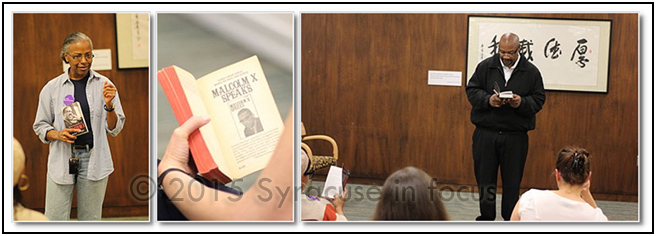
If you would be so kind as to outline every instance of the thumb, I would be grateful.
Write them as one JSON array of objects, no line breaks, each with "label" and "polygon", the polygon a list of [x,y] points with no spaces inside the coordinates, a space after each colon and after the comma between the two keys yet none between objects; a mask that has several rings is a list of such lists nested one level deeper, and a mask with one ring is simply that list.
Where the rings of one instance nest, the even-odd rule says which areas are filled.
[{"label": "thumb", "polygon": [[194,116],[189,119],[179,127],[177,129],[179,133],[178,134],[184,137],[187,137],[194,131],[208,123],[209,123],[210,119],[211,118],[205,115],[206,116]]}]

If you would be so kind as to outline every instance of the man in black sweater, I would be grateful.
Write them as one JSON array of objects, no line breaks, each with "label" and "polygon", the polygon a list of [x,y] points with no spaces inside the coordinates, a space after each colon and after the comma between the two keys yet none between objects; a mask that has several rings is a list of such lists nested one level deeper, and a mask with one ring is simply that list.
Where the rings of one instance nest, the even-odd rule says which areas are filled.
[{"label": "man in black sweater", "polygon": [[[545,100],[543,81],[538,68],[528,61],[524,56],[520,55],[519,37],[512,33],[505,33],[501,38],[499,44],[499,53],[492,56],[480,62],[466,87],[468,99],[472,106],[471,115],[471,122],[477,126],[473,136],[472,152],[474,160],[474,169],[480,196],[479,202],[481,215],[475,220],[494,220],[496,216],[496,190],[498,169],[501,168],[501,174],[503,190],[502,203],[502,216],[505,220],[509,220],[514,207],[519,197],[519,189],[528,150],[528,131],[535,129],[536,119],[535,115],[541,110]],[[505,91],[512,91],[512,98],[500,98],[499,93]]]}]

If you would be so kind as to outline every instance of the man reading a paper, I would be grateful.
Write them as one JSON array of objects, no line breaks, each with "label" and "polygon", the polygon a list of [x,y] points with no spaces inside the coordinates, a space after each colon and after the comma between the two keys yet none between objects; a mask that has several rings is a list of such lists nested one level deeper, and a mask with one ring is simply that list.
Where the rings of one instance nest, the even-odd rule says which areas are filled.
[{"label": "man reading a paper", "polygon": [[[514,207],[519,197],[519,189],[528,150],[528,131],[535,129],[536,115],[542,108],[545,101],[545,95],[542,77],[537,67],[520,54],[520,41],[518,36],[513,33],[505,33],[500,39],[498,53],[480,62],[466,87],[468,99],[472,106],[471,115],[471,122],[477,126],[473,134],[472,152],[474,161],[474,170],[479,190],[480,215],[475,220],[494,220],[496,216],[496,191],[498,170],[500,166],[503,190],[501,215],[505,220],[509,220]],[[503,98],[499,97],[510,93],[513,97]]]}]

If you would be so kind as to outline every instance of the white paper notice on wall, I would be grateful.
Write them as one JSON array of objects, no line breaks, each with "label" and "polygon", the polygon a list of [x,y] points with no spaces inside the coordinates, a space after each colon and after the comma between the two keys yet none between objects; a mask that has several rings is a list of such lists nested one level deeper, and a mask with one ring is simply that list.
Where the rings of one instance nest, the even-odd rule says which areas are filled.
[{"label": "white paper notice on wall", "polygon": [[[92,70],[97,71],[111,70],[112,68],[111,53],[111,49],[97,49],[92,51],[94,55],[91,67]],[[71,65],[64,63],[62,60],[63,66],[63,71],[66,72],[70,66]]]},{"label": "white paper notice on wall", "polygon": [[452,86],[462,86],[462,72],[460,71],[443,71],[429,70],[428,73],[428,85]]}]

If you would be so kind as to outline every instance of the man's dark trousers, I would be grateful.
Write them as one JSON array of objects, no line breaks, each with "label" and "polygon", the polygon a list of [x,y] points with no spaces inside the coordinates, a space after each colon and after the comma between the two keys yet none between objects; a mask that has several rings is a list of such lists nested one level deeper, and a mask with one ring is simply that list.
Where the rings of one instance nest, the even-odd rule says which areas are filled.
[{"label": "man's dark trousers", "polygon": [[503,219],[509,221],[514,207],[519,198],[519,192],[525,163],[528,150],[528,136],[527,132],[505,132],[477,127],[473,135],[473,145],[472,150],[474,161],[475,174],[479,190],[480,215],[476,220],[494,220],[496,217],[496,192],[498,169],[500,165],[503,190],[501,212]]}]

